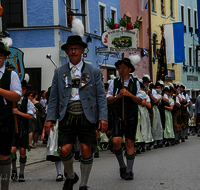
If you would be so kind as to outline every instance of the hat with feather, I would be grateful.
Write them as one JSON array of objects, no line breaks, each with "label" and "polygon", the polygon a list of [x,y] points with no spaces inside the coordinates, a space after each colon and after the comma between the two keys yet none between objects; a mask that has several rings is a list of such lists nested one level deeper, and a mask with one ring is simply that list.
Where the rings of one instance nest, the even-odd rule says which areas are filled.
[{"label": "hat with feather", "polygon": [[9,51],[9,47],[13,46],[12,45],[12,39],[8,37],[5,38],[3,38],[1,43],[0,41],[0,52],[4,54],[6,56],[10,55],[12,53]]},{"label": "hat with feather", "polygon": [[169,86],[165,86],[163,90],[163,92],[166,91],[170,92],[170,87]]},{"label": "hat with feather", "polygon": [[119,60],[115,63],[115,67],[118,68],[119,66],[120,65],[124,63],[126,65],[130,68],[131,68],[130,74],[131,73],[135,71],[135,67],[133,67],[139,63],[141,59],[139,55],[135,54],[137,55],[130,55],[129,58],[124,58],[124,60]]},{"label": "hat with feather", "polygon": [[147,74],[142,74],[144,75],[143,79],[142,77],[143,83],[146,82],[150,83],[150,76]]},{"label": "hat with feather", "polygon": [[84,36],[84,27],[82,21],[80,19],[74,18],[72,22],[72,26],[73,26],[71,30],[74,35],[68,37],[67,42],[61,46],[62,51],[63,50],[68,49],[66,48],[70,45],[80,45],[84,48],[86,48],[89,46],[84,42],[82,41],[84,40],[82,40]]},{"label": "hat with feather", "polygon": [[174,85],[173,84],[169,82],[170,91],[173,91],[174,89]]},{"label": "hat with feather", "polygon": [[164,83],[161,79],[160,81],[157,81],[155,85],[155,87],[159,86],[164,87]]},{"label": "hat with feather", "polygon": [[184,89],[185,91],[185,85],[182,83],[178,86]]},{"label": "hat with feather", "polygon": [[26,87],[27,89],[32,87],[31,86],[31,85],[28,84],[30,78],[28,74],[26,72],[24,79],[24,81],[23,79],[21,83],[22,87]]}]

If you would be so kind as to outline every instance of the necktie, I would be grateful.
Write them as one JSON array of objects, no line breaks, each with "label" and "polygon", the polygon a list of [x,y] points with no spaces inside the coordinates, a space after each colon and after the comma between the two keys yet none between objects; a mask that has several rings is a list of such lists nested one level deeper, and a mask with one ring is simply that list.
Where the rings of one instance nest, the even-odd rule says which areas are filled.
[{"label": "necktie", "polygon": [[[71,78],[74,79],[76,78],[76,68],[77,70],[76,66],[73,66],[72,69]],[[74,98],[76,94],[76,88],[72,88],[71,92],[71,96]]]}]

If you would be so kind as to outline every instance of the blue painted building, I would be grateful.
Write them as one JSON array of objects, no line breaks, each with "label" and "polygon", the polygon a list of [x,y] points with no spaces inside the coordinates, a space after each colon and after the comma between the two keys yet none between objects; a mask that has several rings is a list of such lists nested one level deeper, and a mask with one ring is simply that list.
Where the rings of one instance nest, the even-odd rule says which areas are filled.
[{"label": "blue painted building", "polygon": [[[89,51],[84,59],[84,61],[100,68],[104,76],[104,80],[107,81],[107,77],[111,74],[116,72],[114,65],[120,55],[102,54],[97,53],[97,47],[103,47],[101,40],[101,34],[107,29],[103,19],[113,17],[116,22],[121,18],[120,11],[120,0],[108,0],[110,1],[102,0],[101,1],[95,0],[24,0],[13,3],[9,0],[6,1],[7,10],[11,11],[6,13],[6,17],[7,29],[13,41],[13,47],[19,48],[25,53],[24,58],[24,62],[27,72],[31,75],[30,77],[35,79],[38,83],[41,83],[41,89],[47,89],[51,84],[53,73],[55,68],[51,62],[46,57],[47,54],[51,54],[52,58],[58,66],[65,64],[68,60],[64,52],[59,47],[66,41],[68,36],[72,35],[71,30],[71,17],[67,12],[66,4],[71,8],[69,11],[86,14],[86,16],[76,16],[81,19],[85,27],[85,35],[83,39],[86,42],[88,36],[91,36],[92,40],[88,45]],[[16,6],[16,10],[12,12],[11,6]],[[41,75],[41,80],[37,78]],[[72,9],[77,9],[76,11]]]},{"label": "blue painted building", "polygon": [[[198,44],[197,32],[198,28],[197,13],[197,0],[178,0],[178,12],[179,20],[180,22],[184,22],[185,28],[184,41],[185,39],[185,58],[186,62],[181,64],[181,81],[186,87],[188,92],[193,98],[197,97],[199,93],[198,91],[200,88],[200,72],[198,71],[197,71],[196,67],[200,66],[198,62],[197,64],[196,57],[196,47]],[[183,65],[184,65],[187,69],[183,69]]]}]

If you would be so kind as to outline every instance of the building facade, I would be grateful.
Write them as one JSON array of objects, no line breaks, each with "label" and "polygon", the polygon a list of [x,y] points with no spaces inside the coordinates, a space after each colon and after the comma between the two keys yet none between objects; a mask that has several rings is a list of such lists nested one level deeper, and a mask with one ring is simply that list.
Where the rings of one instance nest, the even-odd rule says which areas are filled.
[{"label": "building facade", "polygon": [[[60,49],[61,45],[66,42],[68,36],[72,35],[71,29],[72,23],[72,19],[74,19],[73,13],[77,13],[86,14],[86,16],[74,16],[81,19],[85,27],[85,34],[83,40],[86,42],[89,38],[88,47],[85,53],[84,60],[85,62],[93,65],[101,69],[104,75],[104,80],[106,81],[109,75],[115,72],[114,64],[120,56],[120,54],[98,53],[98,47],[104,47],[101,41],[101,34],[106,30],[106,26],[104,20],[105,19],[113,17],[117,21],[120,17],[120,0],[112,0],[108,1],[104,0],[99,1],[97,0],[42,0],[44,1],[36,0],[30,0],[14,1],[6,0],[6,17],[7,29],[13,41],[13,47],[18,48],[24,52],[24,64],[27,72],[29,73],[32,83],[40,83],[41,89],[47,89],[51,84],[55,67],[46,57],[47,54],[51,54],[52,58],[59,67],[69,61],[67,57],[66,58],[65,52]],[[16,9],[13,11],[12,7]]]},{"label": "building facade", "polygon": [[[141,1],[135,0],[121,0],[121,17],[123,17],[125,13],[125,15],[130,18],[131,22],[134,24],[136,20],[137,16],[140,17],[142,17],[142,20],[140,22],[140,29],[138,32],[138,48],[136,52],[141,58],[141,59],[140,63],[135,66],[136,72],[135,70],[134,75],[136,75],[140,78],[144,77],[143,76],[143,74],[149,74],[149,59],[147,56],[141,57],[141,52],[144,47],[148,52],[149,46],[148,35],[147,31],[148,23],[148,10],[143,8],[144,9],[142,12]],[[125,57],[127,57],[130,55],[127,53],[125,53]]]},{"label": "building facade", "polygon": [[[178,22],[178,13],[177,0],[151,0],[151,20],[152,48],[152,54],[153,60],[152,67],[153,83],[157,82],[156,81],[157,71],[158,60],[158,56],[160,47],[161,38],[162,40],[161,30],[159,26],[160,25],[171,23]],[[178,63],[174,64],[167,64],[168,69],[174,71],[175,73],[175,80],[165,80],[165,84],[168,85],[168,82],[181,81],[181,63]]]},{"label": "building facade", "polygon": [[[199,66],[196,60],[196,45],[197,47],[199,45],[198,41],[197,32],[198,28],[197,13],[197,0],[178,0],[178,15],[179,21],[184,23],[185,29],[184,40],[185,46],[184,44],[185,50],[185,62],[181,64],[181,79],[182,83],[186,86],[186,89],[190,95],[194,98],[195,98],[199,95],[200,83],[200,73],[197,69],[198,65]],[[183,69],[186,68],[187,66],[187,69]]]}]

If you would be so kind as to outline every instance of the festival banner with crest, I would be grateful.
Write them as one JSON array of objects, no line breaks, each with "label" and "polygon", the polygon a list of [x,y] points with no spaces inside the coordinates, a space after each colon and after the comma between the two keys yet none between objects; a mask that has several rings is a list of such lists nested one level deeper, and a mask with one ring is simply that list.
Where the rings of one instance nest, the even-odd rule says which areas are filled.
[{"label": "festival banner with crest", "polygon": [[19,49],[18,48],[10,47],[9,50],[11,53],[7,58],[5,63],[5,67],[10,70],[14,70],[17,74],[18,75],[21,82],[24,78],[25,73],[24,64],[24,52],[23,52]]},{"label": "festival banner with crest", "polygon": [[138,40],[137,39],[138,29],[127,30],[126,28],[122,27],[118,28],[120,29],[115,29],[113,30],[109,29],[107,30],[108,36],[108,47],[109,51],[115,53],[113,52],[118,52],[122,53],[126,52],[133,53],[137,50],[137,44]]}]

